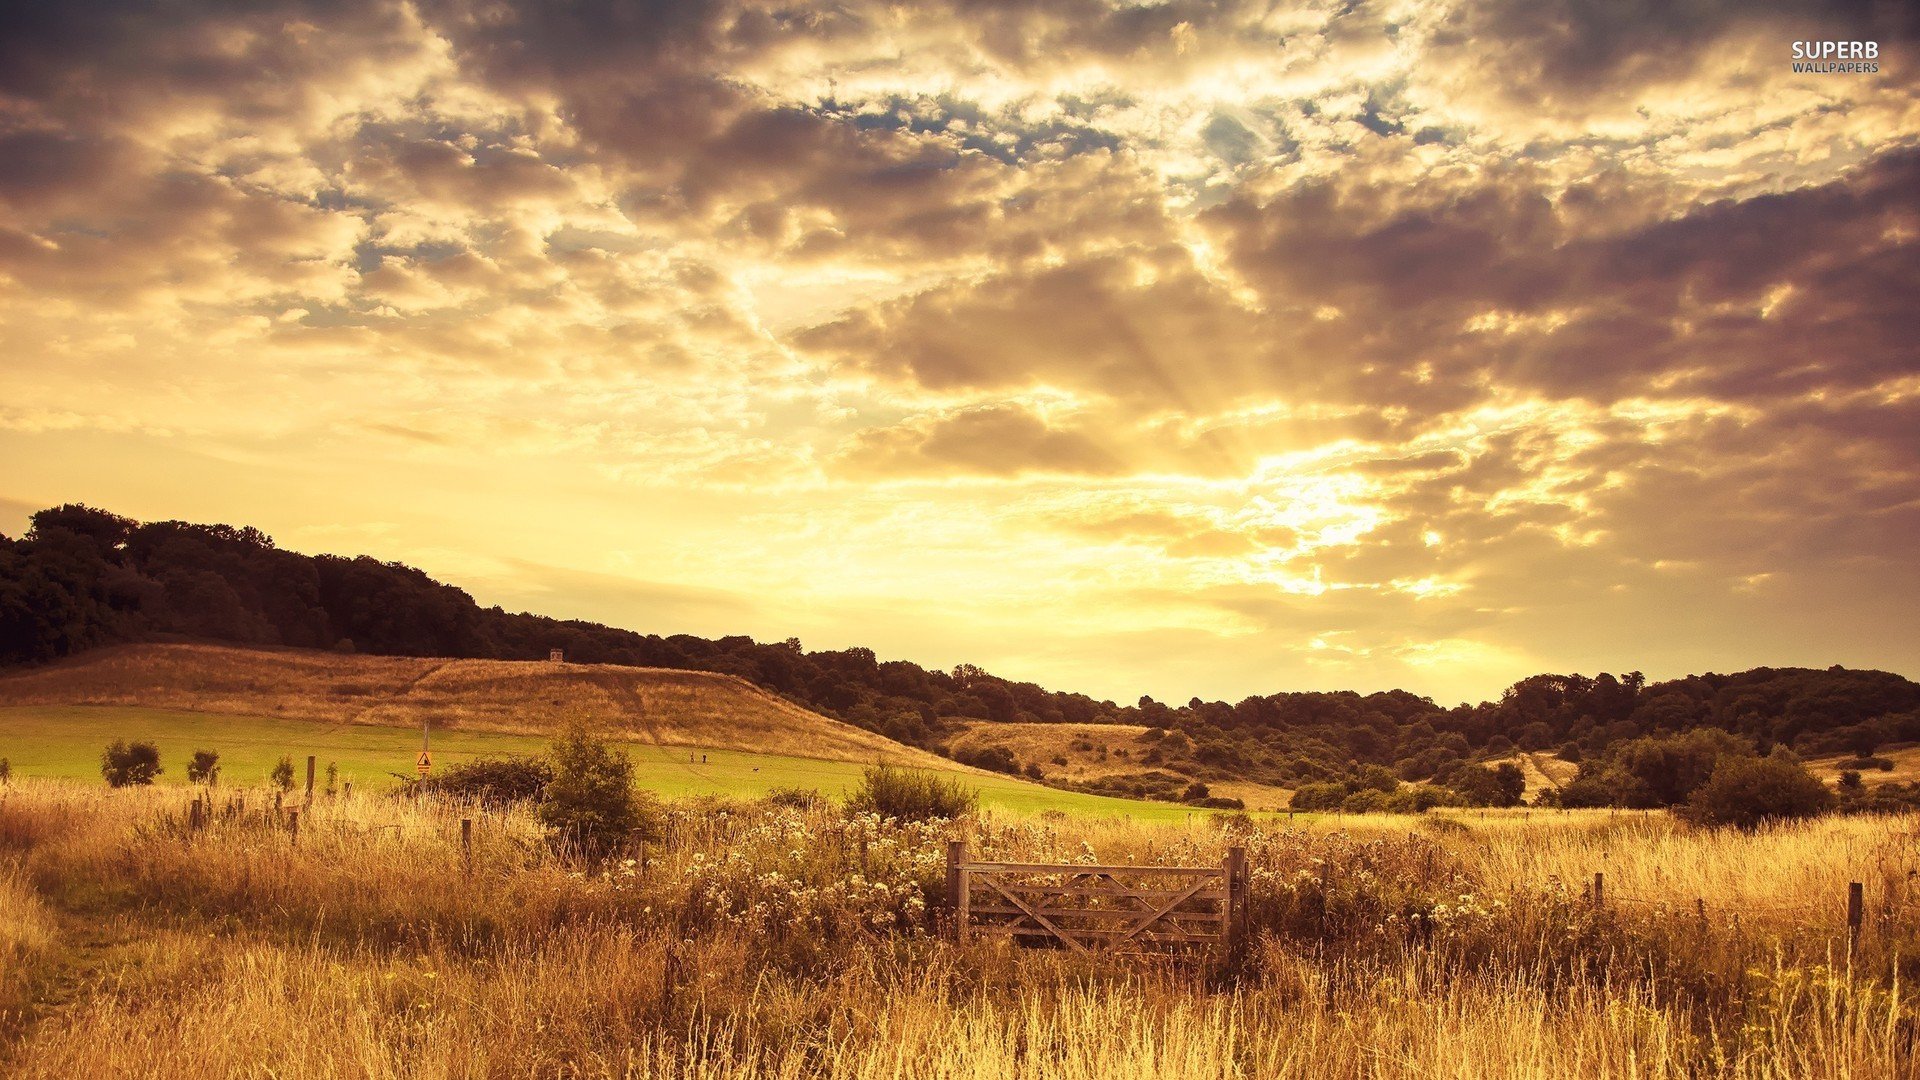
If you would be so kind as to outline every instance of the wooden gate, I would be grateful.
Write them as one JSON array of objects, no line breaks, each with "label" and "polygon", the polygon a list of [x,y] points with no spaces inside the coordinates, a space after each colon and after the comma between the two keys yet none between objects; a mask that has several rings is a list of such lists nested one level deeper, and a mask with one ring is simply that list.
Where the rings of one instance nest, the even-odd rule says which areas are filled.
[{"label": "wooden gate", "polygon": [[1055,943],[1079,952],[1143,950],[1153,948],[1234,948],[1244,938],[1246,881],[1245,848],[1231,847],[1220,865],[1199,867],[968,862],[965,841],[950,841],[948,848],[947,883],[956,937],[963,942],[976,935],[1008,937],[1026,944]]}]

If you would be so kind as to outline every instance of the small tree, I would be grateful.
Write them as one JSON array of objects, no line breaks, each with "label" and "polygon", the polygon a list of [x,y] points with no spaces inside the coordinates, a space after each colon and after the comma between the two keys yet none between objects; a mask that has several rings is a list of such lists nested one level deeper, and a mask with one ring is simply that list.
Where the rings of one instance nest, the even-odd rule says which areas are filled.
[{"label": "small tree", "polygon": [[539,810],[540,820],[578,850],[594,858],[604,855],[642,824],[642,806],[633,785],[633,765],[627,755],[576,725],[554,743],[551,749],[552,779],[546,784]]},{"label": "small tree", "polygon": [[338,792],[338,772],[337,763],[329,761],[325,773],[326,779],[324,793],[326,797],[333,798]]},{"label": "small tree", "polygon": [[211,784],[218,764],[219,753],[209,750],[202,749],[194,751],[187,767],[187,778],[191,783]]},{"label": "small tree", "polygon": [[1505,807],[1517,806],[1521,803],[1525,792],[1525,775],[1517,765],[1511,762],[1502,762],[1492,769],[1496,787],[1496,797],[1494,805]]},{"label": "small tree", "polygon": [[291,756],[282,756],[272,769],[269,776],[270,782],[283,791],[290,791],[293,786],[294,768]]},{"label": "small tree", "polygon": [[113,788],[151,784],[162,771],[159,751],[153,743],[145,741],[128,742],[116,738],[104,751],[101,762],[102,775]]},{"label": "small tree", "polygon": [[1689,804],[1693,817],[1707,824],[1752,828],[1766,821],[1816,816],[1832,807],[1835,795],[1792,754],[1781,747],[1765,758],[1736,755],[1721,758],[1706,783],[1696,790]]}]

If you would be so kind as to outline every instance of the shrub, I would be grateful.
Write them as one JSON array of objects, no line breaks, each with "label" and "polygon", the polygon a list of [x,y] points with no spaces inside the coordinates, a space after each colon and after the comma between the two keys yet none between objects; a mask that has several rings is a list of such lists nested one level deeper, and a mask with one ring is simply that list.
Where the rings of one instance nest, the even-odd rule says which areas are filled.
[{"label": "shrub", "polygon": [[918,770],[896,769],[884,764],[865,770],[861,785],[848,797],[847,806],[851,811],[876,813],[883,817],[907,821],[957,818],[976,809],[979,794],[955,777],[943,777],[934,773]]},{"label": "shrub", "polygon": [[1193,805],[1200,808],[1242,811],[1245,807],[1244,801],[1236,797],[1226,797],[1208,796],[1193,801]]},{"label": "shrub", "polygon": [[113,788],[152,784],[156,776],[163,772],[157,747],[152,742],[138,741],[130,743],[116,738],[104,751],[101,762],[102,775]]},{"label": "shrub", "polygon": [[1512,762],[1503,762],[1495,766],[1462,765],[1446,778],[1445,783],[1469,806],[1511,807],[1519,804],[1524,794],[1525,780],[1522,770]]},{"label": "shrub", "polygon": [[201,749],[194,751],[187,767],[186,774],[189,781],[194,783],[209,784],[213,782],[214,773],[218,766],[218,752]]},{"label": "shrub", "polygon": [[769,791],[764,800],[769,805],[803,811],[813,810],[823,804],[824,800],[818,791],[813,789],[785,788],[776,788]]},{"label": "shrub", "polygon": [[1842,771],[1838,783],[1839,788],[1844,792],[1851,794],[1860,794],[1864,789],[1861,773],[1853,770]]},{"label": "shrub", "polygon": [[962,748],[954,751],[952,755],[953,759],[963,764],[998,772],[1015,774],[1019,772],[1018,762],[1010,749],[1004,746],[987,746]]},{"label": "shrub", "polygon": [[1333,782],[1305,784],[1296,789],[1289,803],[1291,808],[1299,810],[1328,810],[1338,808],[1349,793],[1348,786],[1342,783]]},{"label": "shrub", "polygon": [[1379,765],[1368,765],[1362,768],[1357,781],[1358,787],[1390,794],[1399,787],[1401,780],[1391,770]]},{"label": "shrub", "polygon": [[1387,797],[1385,807],[1388,812],[1421,814],[1435,807],[1459,802],[1445,789],[1427,784],[1410,784],[1403,786]]},{"label": "shrub", "polygon": [[504,756],[477,759],[453,765],[425,782],[425,791],[473,801],[485,806],[502,806],[516,802],[540,801],[554,777],[554,767],[539,757]]},{"label": "shrub", "polygon": [[590,857],[602,857],[643,824],[643,807],[633,784],[633,765],[627,755],[577,725],[555,741],[550,752],[552,777],[545,785],[538,817],[566,843]]},{"label": "shrub", "polygon": [[269,773],[269,779],[272,784],[283,791],[289,791],[293,787],[294,773],[293,763],[290,756],[282,756]]},{"label": "shrub", "polygon": [[1846,770],[1856,770],[1863,771],[1871,769],[1882,771],[1891,771],[1896,767],[1896,763],[1891,759],[1866,755],[1836,762],[1836,767]]},{"label": "shrub", "polygon": [[1791,753],[1779,748],[1767,757],[1728,756],[1721,759],[1706,783],[1696,790],[1688,806],[1693,817],[1706,824],[1752,828],[1766,821],[1816,816],[1834,806],[1834,794]]},{"label": "shrub", "polygon": [[1187,786],[1181,796],[1181,801],[1191,803],[1208,799],[1211,793],[1209,787],[1204,783],[1196,781]]},{"label": "shrub", "polygon": [[10,784],[11,772],[10,760],[6,758],[0,758],[0,784]]},{"label": "shrub", "polygon": [[1343,812],[1360,814],[1382,812],[1388,810],[1392,796],[1376,788],[1361,789],[1345,797],[1339,806]]}]

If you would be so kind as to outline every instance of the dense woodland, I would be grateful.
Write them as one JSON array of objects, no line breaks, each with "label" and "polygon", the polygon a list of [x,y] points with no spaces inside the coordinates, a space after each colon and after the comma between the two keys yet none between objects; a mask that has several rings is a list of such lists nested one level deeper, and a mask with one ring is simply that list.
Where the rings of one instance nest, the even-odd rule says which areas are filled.
[{"label": "dense woodland", "polygon": [[[1462,768],[1521,748],[1585,762],[1571,796],[1594,803],[1666,806],[1699,785],[1675,778],[1706,742],[1688,735],[1706,728],[1730,734],[1742,752],[1764,756],[1778,746],[1805,754],[1851,751],[1866,759],[1881,744],[1920,739],[1920,685],[1891,673],[1842,669],[1761,669],[1649,683],[1639,674],[1535,675],[1513,685],[1496,701],[1448,707],[1409,692],[1286,692],[1226,702],[1161,703],[1146,696],[1129,706],[1000,678],[967,664],[948,672],[878,657],[869,648],[807,652],[797,640],[761,643],[746,637],[661,636],[480,606],[465,592],[396,562],[287,552],[255,528],[170,521],[144,524],[89,507],[69,505],[38,512],[21,540],[0,536],[0,663],[37,663],[118,641],[202,640],[403,655],[542,660],[555,647],[575,661],[704,670],[739,675],[819,711],[918,746],[943,752],[957,721],[1118,722],[1159,729],[1136,778],[1108,781],[1114,794],[1165,794],[1170,770],[1205,778],[1242,778],[1290,786],[1317,785],[1318,798],[1392,791],[1396,781],[1433,781],[1472,801],[1509,802],[1502,785]],[[1045,764],[1007,760],[981,763],[1044,775]]]}]

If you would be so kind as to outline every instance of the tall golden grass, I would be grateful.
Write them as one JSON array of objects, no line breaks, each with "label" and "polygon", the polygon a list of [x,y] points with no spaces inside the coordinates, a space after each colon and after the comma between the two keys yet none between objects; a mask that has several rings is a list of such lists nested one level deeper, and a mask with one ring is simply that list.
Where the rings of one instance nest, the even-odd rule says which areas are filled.
[{"label": "tall golden grass", "polygon": [[[1743,834],[1699,831],[1661,816],[1533,813],[1259,823],[1227,817],[1174,826],[985,814],[952,824],[899,825],[839,809],[709,802],[673,805],[660,836],[603,866],[579,865],[549,847],[530,816],[368,796],[319,802],[304,812],[297,844],[261,793],[217,794],[210,828],[187,829],[186,793],[30,782],[0,794],[0,958],[5,960],[4,1071],[22,1076],[1182,1077],[1899,1077],[1916,1075],[1916,1010],[1906,994],[1915,946],[1905,881],[1920,870],[1915,818],[1829,819]],[[940,933],[944,843],[952,835],[988,858],[1070,862],[1213,863],[1234,843],[1250,849],[1254,940],[1243,965],[1076,958],[1062,951],[952,944]],[[1865,881],[1873,919],[1851,949],[1844,919],[1845,882]],[[1618,898],[1597,908],[1580,887],[1598,869]],[[470,860],[460,843],[460,818],[475,818]]]}]

